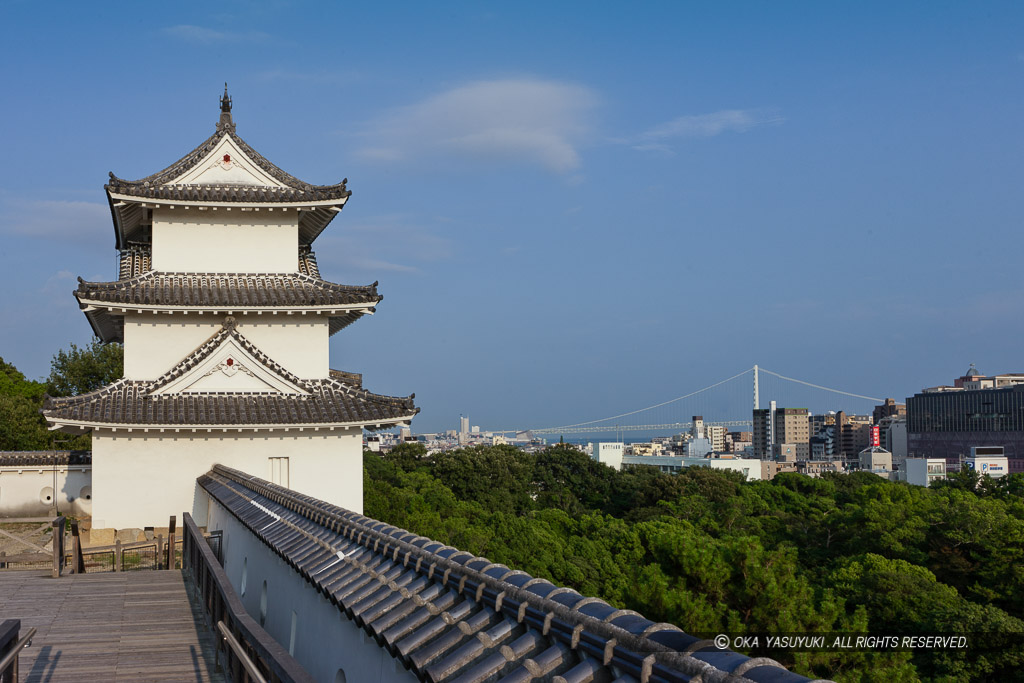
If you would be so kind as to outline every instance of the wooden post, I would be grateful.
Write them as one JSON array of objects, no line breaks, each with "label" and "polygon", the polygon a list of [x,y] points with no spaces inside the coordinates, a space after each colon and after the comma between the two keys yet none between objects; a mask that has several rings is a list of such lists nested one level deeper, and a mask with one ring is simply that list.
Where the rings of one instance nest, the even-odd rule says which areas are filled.
[{"label": "wooden post", "polygon": [[163,568],[162,566],[164,558],[163,534],[158,534],[156,540],[157,544],[156,561],[156,569],[158,570]]},{"label": "wooden post", "polygon": [[72,555],[72,562],[73,566],[72,573],[78,574],[85,573],[85,567],[80,538],[78,522],[75,521],[71,523],[73,548]]},{"label": "wooden post", "polygon": [[172,515],[169,521],[168,552],[168,561],[166,567],[168,569],[175,569],[175,538],[176,516]]},{"label": "wooden post", "polygon": [[122,571],[123,567],[122,566],[122,545],[120,539],[115,539],[114,564],[113,571],[117,572]]},{"label": "wooden post", "polygon": [[53,570],[52,574],[53,578],[59,578],[62,574],[64,563],[65,550],[64,545],[66,518],[61,516],[53,521],[52,550],[53,548]]}]

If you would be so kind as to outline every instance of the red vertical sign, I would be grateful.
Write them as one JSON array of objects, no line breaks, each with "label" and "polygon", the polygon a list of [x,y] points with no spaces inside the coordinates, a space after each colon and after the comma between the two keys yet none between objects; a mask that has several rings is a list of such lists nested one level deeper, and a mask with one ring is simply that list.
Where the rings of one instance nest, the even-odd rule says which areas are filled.
[{"label": "red vertical sign", "polygon": [[872,426],[871,437],[871,445],[874,447],[880,447],[880,427],[876,425]]}]

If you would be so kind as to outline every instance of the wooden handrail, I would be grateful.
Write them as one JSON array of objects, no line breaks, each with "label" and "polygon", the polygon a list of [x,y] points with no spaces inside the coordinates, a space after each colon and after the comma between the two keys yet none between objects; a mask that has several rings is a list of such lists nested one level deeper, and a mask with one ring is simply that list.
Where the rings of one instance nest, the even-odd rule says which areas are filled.
[{"label": "wooden handrail", "polygon": [[219,562],[189,513],[184,513],[182,523],[182,569],[190,576],[199,596],[204,615],[212,629],[221,621],[264,678],[272,683],[313,683],[314,679],[301,665],[249,615]]},{"label": "wooden handrail", "polygon": [[[6,653],[0,661],[0,680],[4,683],[17,683],[18,679],[18,657],[22,649],[32,642],[31,641],[36,632],[35,627],[29,629],[25,636],[18,640]],[[20,620],[8,620],[3,623],[4,630],[9,633],[13,628],[13,636],[16,637],[20,627]],[[10,642],[10,636],[8,636],[8,642]]]},{"label": "wooden handrail", "polygon": [[223,638],[225,643],[229,646],[251,679],[256,683],[266,683],[266,679],[262,675],[252,661],[247,655],[237,640],[227,627],[223,621],[218,621],[217,627]]}]

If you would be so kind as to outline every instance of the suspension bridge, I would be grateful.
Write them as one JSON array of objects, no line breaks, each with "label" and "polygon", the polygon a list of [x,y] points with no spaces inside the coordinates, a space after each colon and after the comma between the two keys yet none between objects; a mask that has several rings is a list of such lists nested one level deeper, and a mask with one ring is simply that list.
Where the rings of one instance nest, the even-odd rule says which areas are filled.
[{"label": "suspension bridge", "polygon": [[691,429],[693,415],[705,417],[705,424],[729,427],[742,427],[752,425],[752,409],[767,407],[770,401],[775,401],[780,408],[807,408],[815,414],[841,410],[851,414],[869,414],[883,399],[832,388],[784,375],[755,365],[735,375],[683,395],[641,408],[606,417],[564,425],[506,432],[529,432],[534,435],[565,435],[613,432],[677,432]]}]

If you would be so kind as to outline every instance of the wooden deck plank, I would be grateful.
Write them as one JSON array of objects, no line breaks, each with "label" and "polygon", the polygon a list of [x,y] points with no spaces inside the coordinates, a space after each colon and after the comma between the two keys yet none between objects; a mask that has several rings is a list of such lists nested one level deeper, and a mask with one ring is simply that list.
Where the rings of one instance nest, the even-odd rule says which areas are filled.
[{"label": "wooden deck plank", "polygon": [[111,574],[73,575],[54,580],[41,572],[0,572],[0,618],[22,619],[22,633],[33,627],[37,629],[32,646],[22,651],[19,666],[22,678],[27,683],[94,680],[115,681],[172,681],[221,682],[225,678],[214,671],[214,639],[190,603],[181,571],[142,571]]}]

